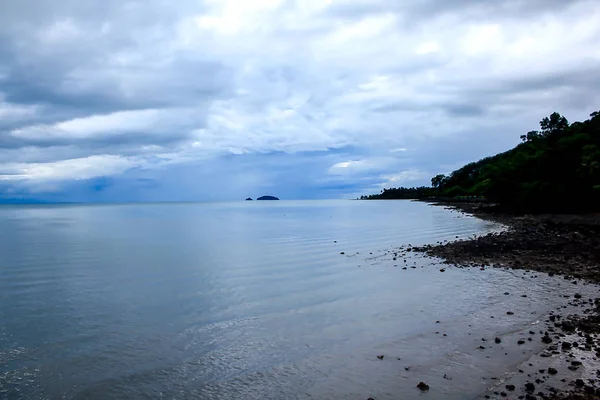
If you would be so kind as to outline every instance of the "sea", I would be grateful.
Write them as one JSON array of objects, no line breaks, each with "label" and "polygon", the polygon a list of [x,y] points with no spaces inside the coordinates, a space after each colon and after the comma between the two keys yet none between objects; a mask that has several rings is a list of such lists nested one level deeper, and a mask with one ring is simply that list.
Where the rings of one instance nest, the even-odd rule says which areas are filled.
[{"label": "sea", "polygon": [[[537,341],[515,350],[487,344],[497,336],[508,342],[537,324],[549,311],[561,306],[575,286],[539,273],[489,268],[457,268],[412,251],[404,255],[397,248],[464,239],[505,229],[500,225],[440,207],[414,201],[248,201],[244,202],[53,205],[0,205],[0,399],[271,399],[478,399],[498,379],[540,350]],[[415,386],[423,380],[431,389],[423,393]]]}]

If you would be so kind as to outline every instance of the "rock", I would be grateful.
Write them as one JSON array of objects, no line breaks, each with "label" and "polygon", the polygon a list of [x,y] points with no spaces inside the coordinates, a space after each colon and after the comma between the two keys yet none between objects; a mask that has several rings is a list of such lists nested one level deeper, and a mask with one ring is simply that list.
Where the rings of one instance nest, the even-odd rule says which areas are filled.
[{"label": "rock", "polygon": [[442,268],[441,267],[440,272],[445,272],[445,270],[446,269]]},{"label": "rock", "polygon": [[501,343],[501,339],[498,337],[495,338],[495,343],[497,344]]},{"label": "rock", "polygon": [[345,252],[340,252],[341,255],[345,255]]},{"label": "rock", "polygon": [[578,387],[583,387],[585,384],[583,380],[581,379],[576,379],[575,384]]},{"label": "rock", "polygon": [[427,391],[431,388],[427,384],[423,382],[418,382],[420,383],[416,386],[422,391]]},{"label": "rock", "polygon": [[514,391],[515,389],[515,385],[509,384],[505,386],[506,389],[510,391]]},{"label": "rock", "polygon": [[377,355],[377,357],[379,360],[383,360],[384,356],[385,355]]},{"label": "rock", "polygon": [[530,393],[535,391],[535,385],[533,383],[529,382],[525,384],[525,390]]},{"label": "rock", "polygon": [[572,346],[571,343],[567,342],[562,342],[561,347],[563,350],[567,350],[571,349]]},{"label": "rock", "polygon": [[594,387],[590,386],[585,386],[585,389],[584,389],[587,394],[596,394],[596,391]]},{"label": "rock", "polygon": [[562,329],[568,332],[572,332],[575,331],[575,325],[569,322],[565,321],[563,321],[561,325]]},{"label": "rock", "polygon": [[517,343],[520,345],[524,344],[526,342],[523,340],[519,340]]},{"label": "rock", "polygon": [[580,361],[571,361],[571,365],[576,366],[581,366],[582,364],[582,362]]},{"label": "rock", "polygon": [[552,339],[548,336],[543,336],[542,338],[542,342],[546,344],[552,343]]},{"label": "rock", "polygon": [[556,375],[558,372],[555,368],[551,367],[549,367],[548,370],[548,374],[552,375]]},{"label": "rock", "polygon": [[574,298],[579,299],[583,298],[582,297],[582,295],[578,293],[577,292],[574,296]]},{"label": "rock", "polygon": [[505,313],[508,315],[514,315],[514,312],[509,311]]}]

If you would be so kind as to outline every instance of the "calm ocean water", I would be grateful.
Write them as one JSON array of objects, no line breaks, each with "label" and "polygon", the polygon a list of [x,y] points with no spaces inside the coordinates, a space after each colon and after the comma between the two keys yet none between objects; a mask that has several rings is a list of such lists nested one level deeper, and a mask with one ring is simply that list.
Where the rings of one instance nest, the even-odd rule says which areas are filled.
[{"label": "calm ocean water", "polygon": [[[424,244],[498,230],[496,225],[426,204],[403,201],[317,201],[295,202],[267,202],[53,206],[0,206],[0,397],[11,399],[368,399],[409,399],[421,396],[415,386],[421,379],[431,384],[430,398],[476,398],[490,385],[482,376],[501,373],[525,360],[528,354],[496,355],[475,350],[484,336],[512,335],[536,322],[539,315],[562,303],[561,296],[569,288],[552,279],[526,279],[521,272],[449,268],[441,274],[435,261],[415,256],[394,261],[389,249],[406,244]],[[529,293],[526,311],[507,319],[505,310],[515,306],[515,296],[503,296],[504,291]]]}]

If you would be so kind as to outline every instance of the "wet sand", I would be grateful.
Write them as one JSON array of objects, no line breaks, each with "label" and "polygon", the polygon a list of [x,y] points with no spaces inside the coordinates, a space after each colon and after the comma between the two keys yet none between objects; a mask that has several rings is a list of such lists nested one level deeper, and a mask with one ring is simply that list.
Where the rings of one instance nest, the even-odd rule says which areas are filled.
[{"label": "wet sand", "polygon": [[538,326],[519,336],[516,347],[525,346],[532,342],[542,342],[543,350],[535,354],[515,371],[510,371],[503,377],[494,379],[485,398],[500,399],[600,399],[600,298],[595,297],[600,281],[600,215],[511,215],[494,212],[490,206],[471,203],[437,203],[437,205],[455,209],[488,220],[500,223],[506,227],[504,231],[464,240],[400,249],[402,255],[415,252],[442,259],[446,263],[454,266],[485,269],[489,266],[540,272],[551,276],[559,275],[572,284],[581,287],[582,291],[568,299],[568,303],[556,309]]}]

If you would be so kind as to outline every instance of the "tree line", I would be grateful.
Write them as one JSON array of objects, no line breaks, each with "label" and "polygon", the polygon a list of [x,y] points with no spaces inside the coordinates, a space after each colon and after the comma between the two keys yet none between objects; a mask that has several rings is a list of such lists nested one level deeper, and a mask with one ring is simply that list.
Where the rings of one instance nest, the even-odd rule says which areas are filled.
[{"label": "tree line", "polygon": [[497,204],[506,209],[517,212],[583,212],[600,210],[600,112],[591,113],[590,118],[583,122],[569,123],[565,117],[556,112],[540,121],[540,130],[534,130],[520,136],[521,143],[511,150],[467,164],[447,175],[441,174],[432,178],[430,187],[384,189],[380,194],[360,197],[363,199],[421,199],[440,197],[453,199],[460,198],[476,198]]}]

